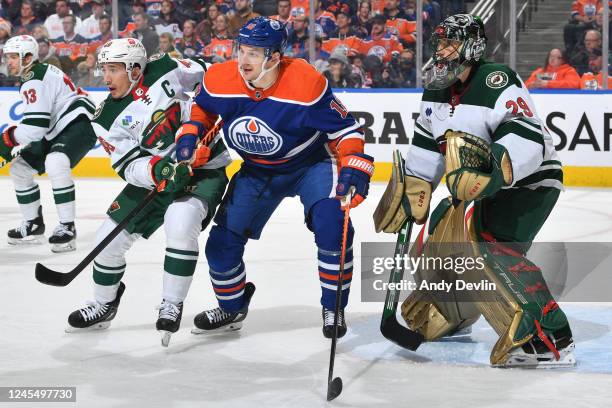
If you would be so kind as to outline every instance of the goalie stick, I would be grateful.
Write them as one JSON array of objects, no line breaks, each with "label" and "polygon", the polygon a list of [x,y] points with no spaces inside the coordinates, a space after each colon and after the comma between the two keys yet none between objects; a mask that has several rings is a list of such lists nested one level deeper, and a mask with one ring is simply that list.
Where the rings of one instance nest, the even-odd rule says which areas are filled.
[{"label": "goalie stick", "polygon": [[[79,275],[112,240],[124,229],[126,225],[150,203],[165,186],[165,182],[156,189],[151,190],[143,200],[131,211],[126,216],[80,263],[67,273],[59,272],[46,267],[40,263],[37,263],[35,269],[35,276],[38,281],[44,284],[61,287],[66,286]],[[211,129],[207,133],[198,144],[198,146],[207,145],[212,141],[222,126],[222,120]],[[168,154],[174,153],[174,146]]]},{"label": "goalie stick", "polygon": [[[396,314],[400,290],[398,289],[391,290],[389,285],[387,289],[384,308],[380,326],[380,330],[384,337],[398,345],[414,352],[425,339],[420,333],[413,331],[402,325],[397,320]],[[410,238],[414,221],[409,218],[402,226],[399,232],[394,253],[394,260],[398,256],[403,257],[407,252]],[[403,279],[404,269],[396,264],[389,277],[389,284],[398,284]]]}]

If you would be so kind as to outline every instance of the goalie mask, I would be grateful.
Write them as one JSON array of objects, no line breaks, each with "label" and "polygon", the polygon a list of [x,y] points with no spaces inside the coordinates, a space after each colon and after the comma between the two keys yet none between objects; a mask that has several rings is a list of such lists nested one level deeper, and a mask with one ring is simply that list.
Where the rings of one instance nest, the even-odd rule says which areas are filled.
[{"label": "goalie mask", "polygon": [[435,90],[448,88],[458,80],[458,76],[468,68],[483,57],[486,46],[486,38],[483,23],[479,17],[468,14],[457,14],[447,18],[435,28],[430,40],[430,44],[433,55],[433,65],[427,70],[424,83],[426,89]]}]

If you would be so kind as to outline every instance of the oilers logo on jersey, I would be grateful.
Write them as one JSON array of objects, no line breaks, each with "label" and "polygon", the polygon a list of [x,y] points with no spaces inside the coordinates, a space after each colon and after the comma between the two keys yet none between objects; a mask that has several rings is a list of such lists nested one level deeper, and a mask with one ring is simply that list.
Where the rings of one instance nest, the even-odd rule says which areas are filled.
[{"label": "oilers logo on jersey", "polygon": [[266,155],[272,155],[278,152],[282,146],[282,138],[275,132],[263,121],[253,116],[243,116],[235,120],[229,127],[229,136],[233,144],[236,148],[249,154]]}]

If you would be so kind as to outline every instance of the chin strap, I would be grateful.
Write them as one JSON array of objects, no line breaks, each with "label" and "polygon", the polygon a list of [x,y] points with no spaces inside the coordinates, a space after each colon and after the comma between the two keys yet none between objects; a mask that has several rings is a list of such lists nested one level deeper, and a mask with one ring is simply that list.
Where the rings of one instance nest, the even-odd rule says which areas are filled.
[{"label": "chin strap", "polygon": [[239,66],[239,72],[242,77],[249,87],[253,88],[257,88],[254,84],[261,80],[268,72],[270,72],[276,68],[280,64],[280,60],[277,61],[274,65],[267,69],[265,68],[265,64],[269,61],[269,57],[265,57],[261,65],[261,71],[257,78],[251,81],[248,81],[244,76],[244,74],[241,68]]}]

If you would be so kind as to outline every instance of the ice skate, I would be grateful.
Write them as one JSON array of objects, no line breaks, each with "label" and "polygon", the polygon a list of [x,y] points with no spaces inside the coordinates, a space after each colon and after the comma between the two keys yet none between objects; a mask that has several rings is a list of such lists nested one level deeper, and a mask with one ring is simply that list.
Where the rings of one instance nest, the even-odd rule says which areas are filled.
[{"label": "ice skate", "polygon": [[576,364],[576,359],[573,352],[575,347],[572,337],[571,331],[568,326],[548,336],[548,338],[558,354],[558,359],[554,352],[536,335],[527,343],[522,346],[510,351],[508,360],[504,364],[498,365],[498,367],[507,368],[515,367],[534,368],[561,368],[574,367]]},{"label": "ice skate", "polygon": [[[331,339],[333,335],[334,331],[334,320],[335,312],[336,311],[324,308],[322,310],[323,327],[322,329],[324,337]],[[345,319],[344,314],[344,309],[340,309],[338,316],[338,338],[342,337],[347,333],[347,328]]]},{"label": "ice skate", "polygon": [[42,207],[40,206],[38,210],[38,216],[31,220],[23,221],[19,227],[9,230],[7,234],[8,236],[8,243],[12,245],[22,245],[43,244],[44,238],[45,226],[42,215]]},{"label": "ice skate", "polygon": [[159,311],[159,315],[156,324],[156,328],[161,336],[161,345],[164,347],[168,347],[172,334],[178,331],[182,317],[183,303],[175,304],[163,300],[160,306],[158,307]]},{"label": "ice skate", "polygon": [[77,236],[75,227],[74,222],[69,222],[67,223],[61,223],[54,229],[52,234],[49,238],[49,243],[51,246],[51,251],[55,253],[67,252],[76,250],[76,238]]},{"label": "ice skate", "polygon": [[124,293],[125,285],[121,282],[114,301],[104,304],[97,302],[91,302],[85,307],[77,310],[71,313],[68,318],[69,326],[64,330],[68,333],[83,331],[107,329],[116,315],[122,294]]},{"label": "ice skate", "polygon": [[194,320],[195,329],[192,329],[192,334],[206,334],[219,333],[240,330],[242,326],[242,321],[246,318],[248,311],[248,307],[252,296],[255,290],[255,285],[248,281],[245,286],[244,295],[244,303],[243,307],[239,312],[233,313],[228,313],[219,307],[214,309],[204,311],[196,316]]}]

